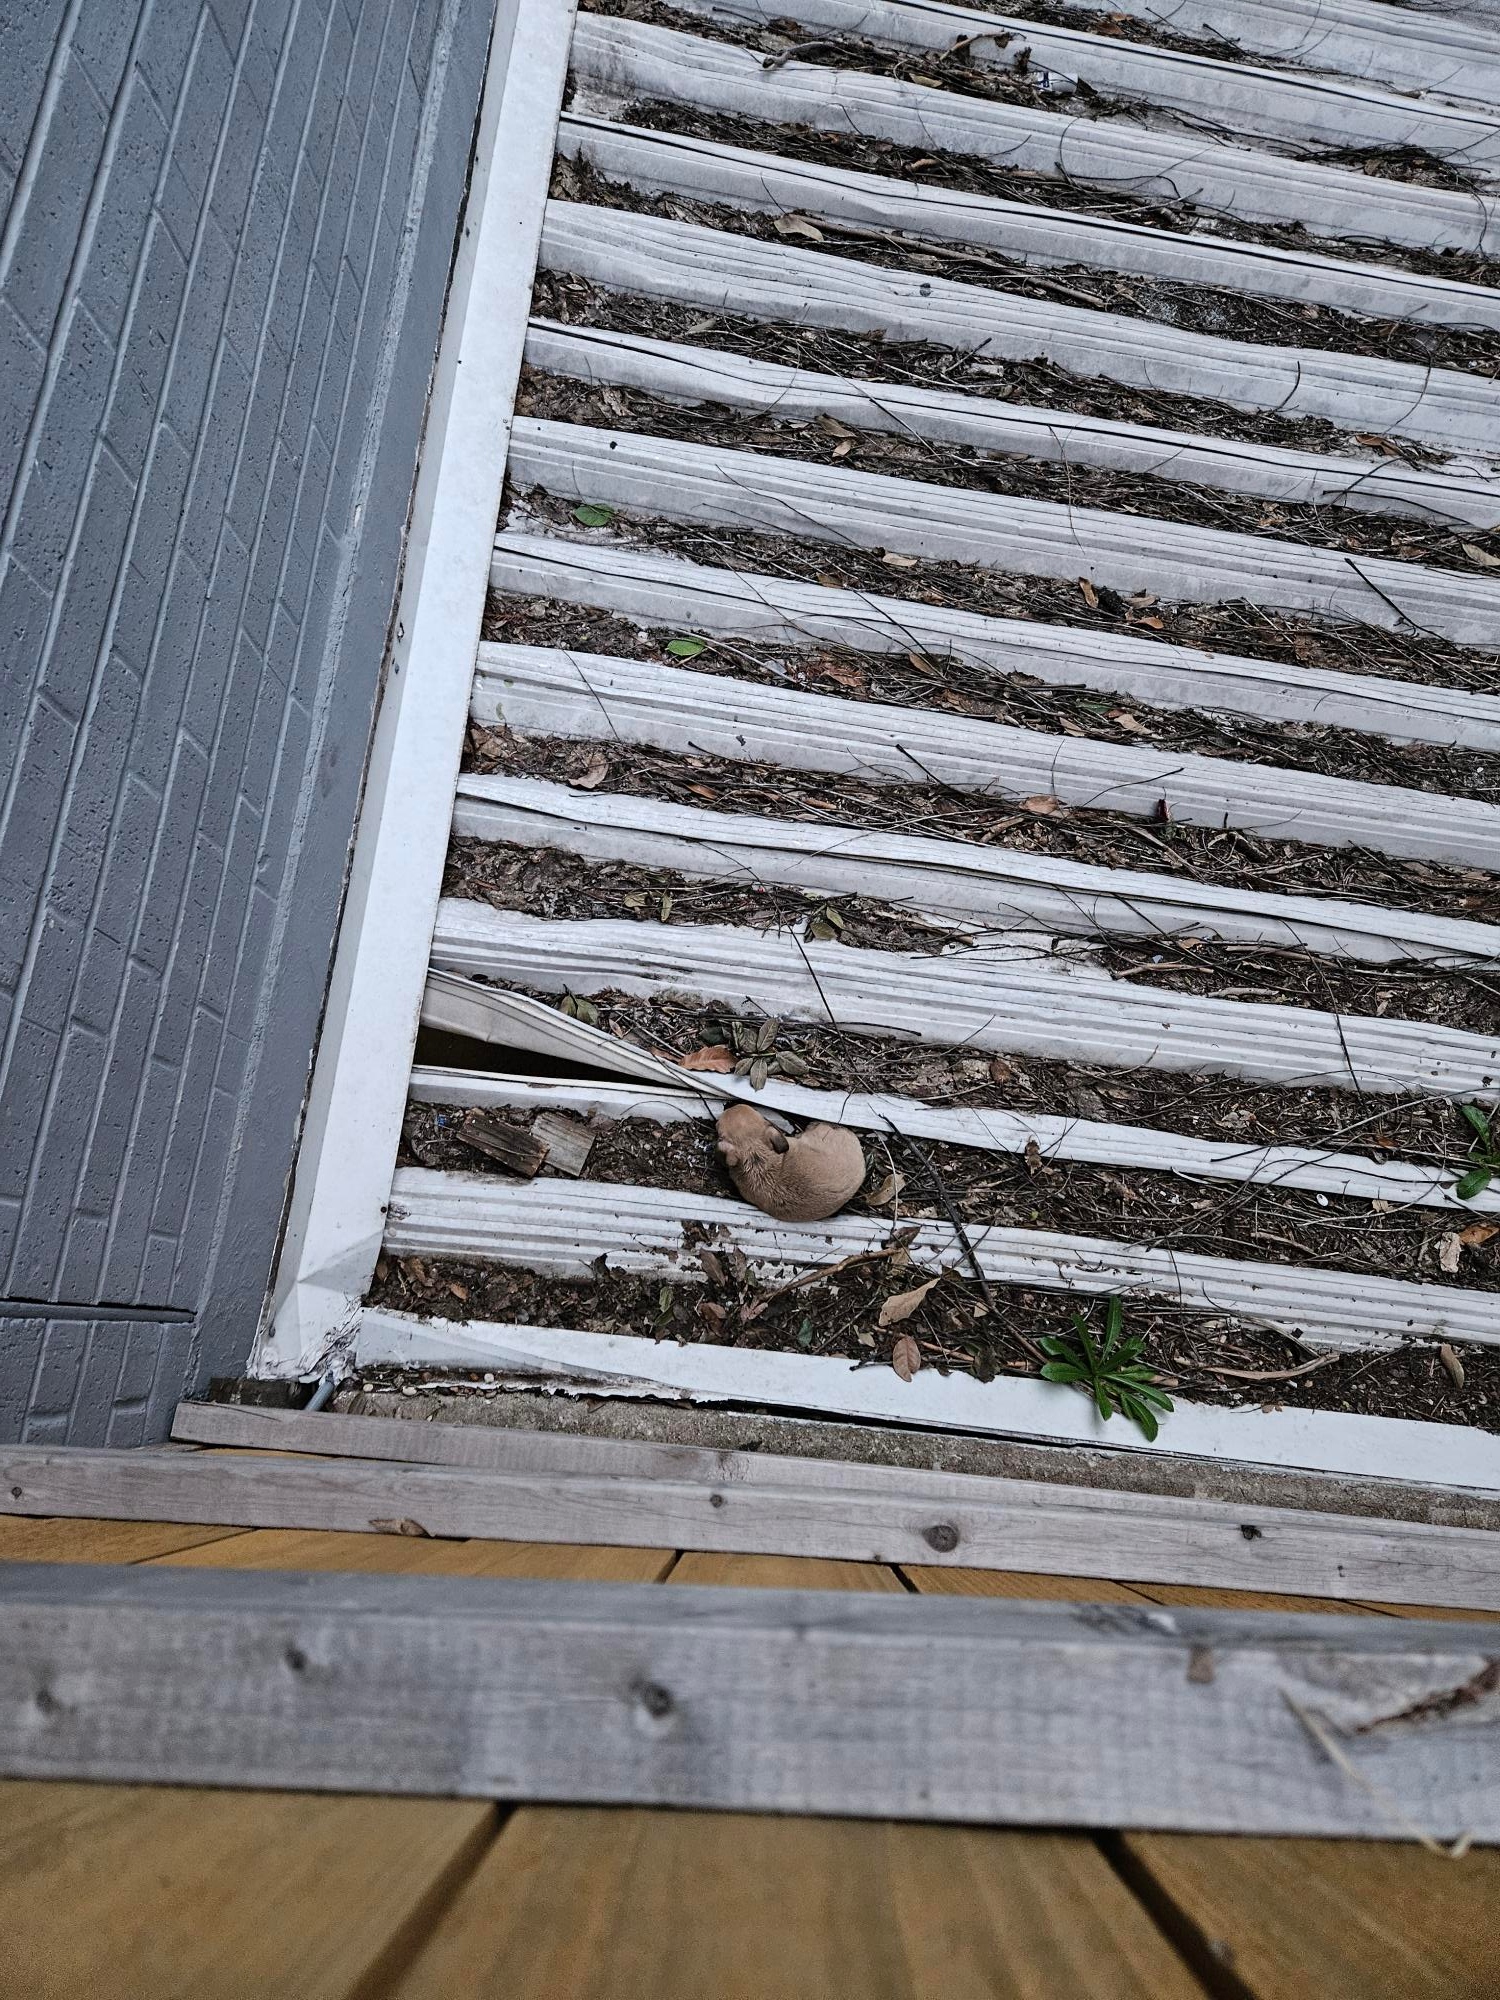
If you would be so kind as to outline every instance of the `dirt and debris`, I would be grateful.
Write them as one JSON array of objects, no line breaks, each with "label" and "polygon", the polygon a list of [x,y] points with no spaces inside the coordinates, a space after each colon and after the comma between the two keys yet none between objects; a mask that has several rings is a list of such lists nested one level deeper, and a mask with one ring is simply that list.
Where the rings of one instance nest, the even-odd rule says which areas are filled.
[{"label": "dirt and debris", "polygon": [[[853,826],[1062,857],[1084,863],[1182,877],[1210,885],[1332,895],[1345,900],[1494,924],[1500,921],[1500,879],[1490,871],[1380,854],[1367,849],[1273,840],[1229,828],[1190,825],[1159,813],[1151,819],[1099,806],[1068,806],[1049,793],[1009,801],[936,783],[912,785],[872,783],[851,775],[660,750],[640,744],[616,745],[528,736],[473,725],[469,733],[468,769],[569,784],[585,776],[590,791],[662,799],[694,809],[825,825]],[[457,873],[484,881],[483,842],[463,842]]]},{"label": "dirt and debris", "polygon": [[[1002,673],[937,650],[872,652],[836,645],[775,644],[695,632],[691,626],[647,628],[615,613],[548,599],[491,593],[482,634],[489,642],[573,650],[666,664],[844,699],[927,710],[1092,740],[1255,762],[1345,779],[1424,791],[1448,797],[1500,802],[1500,755],[1425,743],[1396,743],[1378,735],[1308,723],[1269,723],[1225,711],[1160,708],[1124,692],[1068,684],[1052,685],[1024,673]],[[686,642],[695,649],[689,657],[667,651]]]},{"label": "dirt and debris", "polygon": [[[1245,1146],[1296,1144],[1379,1161],[1397,1159],[1437,1169],[1457,1181],[1467,1167],[1473,1135],[1457,1106],[1425,1095],[1362,1097],[1351,1090],[1251,1082],[1222,1074],[1123,1067],[853,1033],[837,1027],[782,1018],[772,1024],[771,1051],[797,1058],[796,1080],[813,1089],[907,1096],[940,1107],[1001,1109],[1130,1125]],[[705,1049],[733,1047],[766,1025],[756,1011],[599,989],[588,997],[588,1019],[611,1035],[678,1063]],[[527,1067],[518,1053],[423,1030],[417,1061],[511,1074]],[[556,994],[533,996],[557,1007]]]},{"label": "dirt and debris", "polygon": [[1248,242],[1352,262],[1377,262],[1416,273],[1491,288],[1500,283],[1500,258],[1455,249],[1431,250],[1392,244],[1376,236],[1343,238],[1312,234],[1300,223],[1256,224],[1219,209],[1133,193],[1115,183],[1078,181],[1066,174],[1028,170],[978,156],[922,149],[856,133],[820,131],[808,126],[782,125],[703,110],[683,103],[639,101],[626,107],[628,122],[643,127],[789,158],[969,193],[1110,218],[1174,233],[1191,232],[1229,242]]},{"label": "dirt and debris", "polygon": [[[1104,1168],[1049,1158],[1034,1144],[1018,1155],[866,1134],[867,1171],[855,1178],[848,1213],[879,1216],[896,1229],[917,1221],[959,1219],[975,1228],[1029,1228],[1202,1255],[1296,1267],[1319,1267],[1469,1289],[1500,1289],[1500,1223],[1412,1205],[1376,1208],[1369,1199],[1322,1195],[1277,1184],[1198,1179],[1163,1171]],[[715,1128],[707,1119],[661,1124],[644,1118],[595,1123],[589,1181],[749,1199],[716,1152]],[[473,1143],[474,1111],[414,1102],[405,1113],[400,1164],[511,1178],[526,1177]],[[483,1113],[487,1126],[505,1121],[520,1143],[529,1136],[527,1113]],[[738,1106],[730,1116],[756,1116]]]},{"label": "dirt and debris", "polygon": [[[1004,618],[1129,633],[1144,640],[1247,656],[1284,663],[1500,694],[1500,654],[1460,646],[1418,628],[1398,630],[1270,609],[1244,600],[1172,604],[1151,600],[1149,555],[1143,542],[1141,591],[1127,595],[1105,585],[1085,592],[1077,580],[1025,576],[976,564],[902,557],[897,566],[884,561],[884,552],[795,535],[680,524],[620,509],[611,511],[608,535],[661,554],[678,554],[698,564],[755,572]],[[523,495],[528,513],[555,525],[565,537],[578,538],[574,502],[533,487]]]},{"label": "dirt and debris", "polygon": [[876,429],[855,428],[826,417],[786,419],[710,401],[687,405],[628,387],[591,383],[527,369],[517,404],[518,413],[556,421],[819,464],[933,485],[1044,501],[1049,504],[1157,520],[1487,576],[1500,566],[1500,533],[1461,526],[1439,528],[1405,517],[1236,495],[1170,478],[1018,454],[992,453],[973,446]]},{"label": "dirt and debris", "polygon": [[[978,1377],[1038,1375],[1040,1339],[1074,1333],[1073,1313],[1082,1309],[1099,1322],[1099,1302],[1042,1290],[990,1288],[994,1308],[972,1281],[950,1273],[901,1322],[878,1324],[885,1299],[914,1289],[912,1267],[894,1251],[786,1288],[754,1281],[740,1251],[701,1232],[692,1248],[704,1282],[665,1283],[611,1271],[601,1257],[586,1280],[551,1279],[495,1262],[382,1257],[368,1301],[371,1305],[459,1323],[471,1319],[632,1335],[692,1344],[768,1349],[847,1358],[853,1365],[891,1368],[898,1340],[912,1338],[923,1366]],[[1337,1355],[1304,1373],[1309,1356],[1295,1340],[1219,1316],[1193,1314],[1145,1299],[1126,1303],[1126,1322],[1164,1388],[1195,1401],[1234,1405],[1317,1407],[1500,1429],[1500,1355],[1491,1349],[1466,1348],[1466,1386],[1459,1391],[1440,1362],[1435,1343],[1413,1343],[1398,1350]]]},{"label": "dirt and debris", "polygon": [[[1140,95],[1114,97],[1082,77],[1054,70],[1036,59],[1026,39],[1003,30],[956,35],[948,48],[889,46],[851,34],[817,33],[788,16],[766,25],[733,22],[674,7],[661,0],[584,0],[585,12],[648,24],[761,53],[765,69],[772,72],[789,61],[886,78],[988,102],[1015,105],[1060,116],[1130,122],[1241,146],[1257,144],[1255,135],[1213,120],[1207,111],[1157,104]],[[1448,189],[1477,190],[1484,184],[1479,174],[1416,146],[1333,148],[1314,142],[1301,143],[1282,137],[1274,142],[1277,153],[1367,174]],[[1164,28],[1158,46],[1218,61],[1232,44],[1220,38],[1186,37]],[[1032,0],[1031,20],[1099,32],[1098,17],[1055,6],[1054,0]],[[978,44],[1004,58],[1012,41],[1019,43],[1013,55],[1000,61],[974,59]],[[1126,39],[1149,46],[1155,37],[1131,24]],[[1053,18],[1063,13],[1079,17],[1073,21]]]},{"label": "dirt and debris", "polygon": [[[1380,319],[1323,305],[1079,264],[1028,262],[993,249],[905,231],[844,222],[821,214],[780,214],[676,194],[653,194],[605,177],[581,160],[559,158],[552,173],[555,198],[666,217],[761,241],[781,243],[795,224],[794,248],[820,247],[854,261],[958,281],[965,285],[1097,311],[1242,343],[1364,356],[1493,377],[1500,368],[1500,333],[1486,329],[1425,325],[1417,319]],[[1149,420],[1191,430],[1214,428],[1194,413],[1211,412],[1229,427],[1217,434],[1312,450],[1360,450],[1348,435],[1326,420],[1241,411],[1185,395],[1121,389],[1115,395],[1125,403],[1144,403],[1158,412]],[[1065,370],[1038,361],[1006,364],[1021,375],[1029,368],[1040,401],[1080,392]],[[1431,462],[1438,454],[1399,439],[1393,445],[1414,462]],[[1109,385],[1088,383],[1095,393]]]}]

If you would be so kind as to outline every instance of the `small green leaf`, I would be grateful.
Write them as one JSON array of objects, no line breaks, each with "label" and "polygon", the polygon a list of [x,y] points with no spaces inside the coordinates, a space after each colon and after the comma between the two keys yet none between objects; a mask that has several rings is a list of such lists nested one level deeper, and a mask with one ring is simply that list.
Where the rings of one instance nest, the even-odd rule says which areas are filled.
[{"label": "small green leaf", "polygon": [[1477,1166],[1463,1175],[1456,1184],[1454,1192],[1458,1199],[1468,1201],[1473,1199],[1487,1188],[1494,1177],[1493,1170],[1487,1166]]},{"label": "small green leaf", "polygon": [[805,1349],[811,1347],[813,1336],[813,1319],[809,1316],[804,1316],[798,1326],[796,1335],[799,1346]]},{"label": "small green leaf", "polygon": [[765,1056],[757,1055],[750,1061],[747,1073],[751,1089],[758,1091],[763,1089],[769,1074],[769,1061]]},{"label": "small green leaf", "polygon": [[1488,1141],[1491,1133],[1491,1121],[1489,1116],[1480,1106],[1473,1104],[1464,1104],[1459,1107],[1461,1114],[1480,1138]]},{"label": "small green leaf", "polygon": [[572,510],[572,517],[583,526],[598,527],[606,525],[614,518],[614,508],[594,503],[583,503]]},{"label": "small green leaf", "polygon": [[664,651],[676,658],[687,659],[696,658],[707,649],[707,641],[696,637],[679,637],[668,642]]},{"label": "small green leaf", "polygon": [[775,1057],[774,1067],[779,1073],[794,1079],[804,1078],[808,1073],[808,1065],[801,1057],[789,1052],[782,1052]]},{"label": "small green leaf", "polygon": [[779,1021],[774,1018],[769,1018],[762,1022],[755,1043],[755,1052],[761,1054],[768,1053],[774,1046],[779,1029]]}]

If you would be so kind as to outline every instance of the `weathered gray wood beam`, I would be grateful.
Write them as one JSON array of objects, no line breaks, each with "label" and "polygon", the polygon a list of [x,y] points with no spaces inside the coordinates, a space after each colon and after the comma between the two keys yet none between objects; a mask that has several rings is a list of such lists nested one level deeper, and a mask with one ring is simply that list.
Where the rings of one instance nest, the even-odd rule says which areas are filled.
[{"label": "weathered gray wood beam", "polygon": [[17,1776],[626,1803],[976,1821],[1296,1834],[1500,1838],[1500,1700],[1493,1628],[1457,1624],[803,1592],[713,1590],[347,1575],[17,1565],[0,1572],[0,1773]]}]

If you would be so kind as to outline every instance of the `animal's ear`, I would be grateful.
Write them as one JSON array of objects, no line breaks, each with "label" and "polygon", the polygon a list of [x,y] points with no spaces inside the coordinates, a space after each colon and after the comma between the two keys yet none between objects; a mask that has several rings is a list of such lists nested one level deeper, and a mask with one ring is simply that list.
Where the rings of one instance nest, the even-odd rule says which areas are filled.
[{"label": "animal's ear", "polygon": [[770,1126],[768,1133],[769,1143],[772,1151],[778,1154],[785,1154],[789,1149],[789,1141],[786,1135],[774,1126]]},{"label": "animal's ear", "polygon": [[724,1161],[726,1166],[732,1169],[740,1163],[740,1155],[738,1150],[730,1141],[721,1138],[717,1141],[716,1150]]}]

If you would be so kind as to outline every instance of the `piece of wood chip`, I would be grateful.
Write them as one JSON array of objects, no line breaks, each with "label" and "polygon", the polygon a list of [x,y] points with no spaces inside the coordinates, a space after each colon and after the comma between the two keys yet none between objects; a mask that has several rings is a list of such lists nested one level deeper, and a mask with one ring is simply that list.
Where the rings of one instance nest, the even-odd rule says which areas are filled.
[{"label": "piece of wood chip", "polygon": [[891,567],[903,569],[915,569],[918,565],[918,559],[908,555],[887,551],[882,553],[881,558],[882,563]]},{"label": "piece of wood chip", "polygon": [[1458,1273],[1463,1247],[1461,1236],[1455,1232],[1449,1232],[1438,1239],[1437,1252],[1440,1269],[1446,1274],[1452,1275]]},{"label": "piece of wood chip", "polygon": [[548,1159],[548,1146],[533,1131],[482,1111],[471,1111],[458,1127],[458,1137],[466,1144],[511,1172],[526,1178],[532,1178]]},{"label": "piece of wood chip", "polygon": [[902,1334],[897,1338],[892,1351],[892,1367],[903,1381],[910,1382],[921,1367],[921,1356],[916,1340],[909,1334]]},{"label": "piece of wood chip", "polygon": [[533,1132],[545,1143],[547,1164],[559,1172],[572,1177],[581,1175],[591,1152],[595,1134],[585,1121],[563,1113],[545,1112],[538,1115],[533,1123]]},{"label": "piece of wood chip", "polygon": [[[940,1281],[940,1277],[935,1277],[912,1289],[891,1296],[884,1300],[878,1313],[878,1325],[883,1328],[903,1322],[911,1316]],[[913,1369],[921,1365],[919,1357],[912,1362]]]},{"label": "piece of wood chip", "polygon": [[1464,1386],[1466,1377],[1463,1365],[1453,1347],[1447,1343],[1439,1344],[1438,1353],[1440,1362],[1456,1388],[1461,1390]]}]

